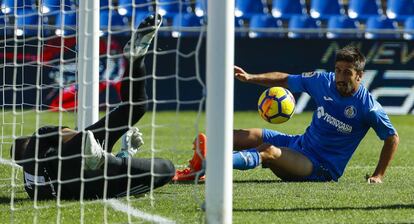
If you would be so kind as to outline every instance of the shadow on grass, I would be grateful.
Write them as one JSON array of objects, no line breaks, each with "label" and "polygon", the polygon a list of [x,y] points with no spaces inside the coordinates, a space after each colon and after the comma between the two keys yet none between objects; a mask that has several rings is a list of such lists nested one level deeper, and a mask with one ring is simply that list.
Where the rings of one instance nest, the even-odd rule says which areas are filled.
[{"label": "shadow on grass", "polygon": [[200,181],[196,183],[195,182],[194,180],[189,180],[191,181],[181,181],[177,182],[179,181],[175,182],[173,181],[169,184],[178,185],[205,185],[205,181]]},{"label": "shadow on grass", "polygon": [[395,204],[393,205],[372,206],[362,207],[353,206],[337,207],[317,207],[295,208],[241,208],[243,209],[238,208],[234,208],[233,211],[238,212],[290,212],[311,211],[337,211],[358,210],[366,211],[377,210],[384,210],[391,209],[389,210],[398,209],[414,209],[414,204]]},{"label": "shadow on grass", "polygon": [[280,180],[274,179],[276,180],[233,180],[233,183],[281,183],[284,181]]},{"label": "shadow on grass", "polygon": [[[10,204],[11,198],[9,197],[1,197],[0,195],[0,204]],[[16,203],[20,202],[31,201],[31,199],[29,198],[14,198],[14,202]]]},{"label": "shadow on grass", "polygon": [[[278,180],[233,180],[233,183],[241,184],[246,183],[281,183],[284,181]],[[187,181],[171,182],[171,184],[186,185],[194,185],[195,183],[194,180],[190,180],[192,181]],[[204,185],[205,183],[205,181],[200,181],[196,183],[198,185]]]}]

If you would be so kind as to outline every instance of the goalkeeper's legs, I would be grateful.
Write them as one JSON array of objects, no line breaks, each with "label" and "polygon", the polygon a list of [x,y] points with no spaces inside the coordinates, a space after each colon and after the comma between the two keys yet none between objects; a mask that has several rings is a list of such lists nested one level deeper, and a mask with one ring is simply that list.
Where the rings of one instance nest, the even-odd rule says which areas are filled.
[{"label": "goalkeeper's legs", "polygon": [[[101,119],[86,129],[91,131],[98,142],[105,145],[104,149],[111,152],[113,146],[116,142],[129,128],[129,126],[134,125],[144,114],[146,110],[146,103],[145,80],[139,80],[145,76],[145,69],[143,61],[144,57],[141,57],[134,60],[132,78],[139,81],[131,81],[124,78],[122,85],[122,93],[123,103]],[[80,177],[81,169],[81,161],[82,150],[87,136],[80,132],[69,141],[63,144],[61,154],[62,157],[69,157],[75,155],[79,155],[76,157],[62,160],[61,167],[62,180],[68,180],[78,178]],[[50,161],[51,169],[57,172],[59,167],[59,160],[58,159]],[[132,93],[131,95],[127,94],[131,88]]]},{"label": "goalkeeper's legs", "polygon": [[[170,182],[175,172],[175,168],[171,161],[164,159],[156,158],[152,159],[136,158],[119,158],[112,155],[107,155],[107,170],[105,173],[104,169],[90,170],[84,171],[84,178],[87,180],[83,184],[79,177],[70,183],[62,185],[61,194],[61,199],[73,199],[78,200],[82,197],[85,199],[91,199],[106,198],[121,197],[127,195],[138,195],[162,186]],[[83,196],[81,196],[82,190],[82,183],[83,185]],[[106,175],[107,180],[104,179]]]},{"label": "goalkeeper's legs", "polygon": [[[129,58],[131,61],[125,71],[121,85],[121,97],[122,103],[107,115],[86,129],[91,131],[98,142],[105,145],[104,149],[111,153],[113,146],[116,142],[129,128],[139,121],[146,111],[147,103],[147,98],[145,86],[145,81],[146,71],[144,63],[145,55],[150,44],[156,32],[156,28],[160,26],[162,20],[160,16],[154,16],[152,15],[143,21],[134,35],[135,39],[129,49],[132,53]],[[69,157],[73,155],[79,155],[79,157],[62,160],[60,172],[63,180],[75,179],[80,177],[82,160],[80,158],[85,137],[82,133],[78,133],[77,135],[63,145],[61,153],[62,157]],[[51,169],[58,172],[59,164],[57,159],[50,162]]]},{"label": "goalkeeper's legs", "polygon": [[[145,86],[145,78],[146,72],[144,62],[144,56],[134,59],[131,65],[127,66],[121,85],[121,97],[122,101],[120,105],[118,106],[107,115],[94,124],[85,129],[87,130],[91,130],[98,141],[102,143],[105,142],[105,149],[109,152],[111,152],[113,146],[116,142],[129,128],[139,121],[146,111],[147,105],[147,98]],[[132,67],[130,72],[130,66]]]},{"label": "goalkeeper's legs", "polygon": [[86,129],[93,132],[96,139],[100,142],[105,142],[106,147],[104,148],[109,152],[111,152],[113,146],[116,142],[129,128],[139,121],[146,111],[147,105],[147,98],[145,86],[146,72],[144,61],[147,51],[158,28],[162,22],[162,17],[159,15],[150,15],[140,24],[137,31],[133,33],[131,40],[125,47],[125,53],[130,62],[125,71],[121,85],[121,97],[122,103],[116,108],[96,123]]},{"label": "goalkeeper's legs", "polygon": [[[100,176],[100,179],[90,182],[85,182],[85,192],[84,197],[85,199],[121,197],[128,195],[138,195],[162,186],[168,183],[174,175],[175,169],[171,161],[157,158],[152,159],[136,158],[126,158],[108,157],[108,170],[107,174],[108,178],[107,182],[106,195],[105,194],[105,181],[103,177],[103,171],[89,171],[85,174],[93,177]],[[153,167],[151,170],[151,164],[153,160]],[[128,170],[128,165],[131,168]]]}]

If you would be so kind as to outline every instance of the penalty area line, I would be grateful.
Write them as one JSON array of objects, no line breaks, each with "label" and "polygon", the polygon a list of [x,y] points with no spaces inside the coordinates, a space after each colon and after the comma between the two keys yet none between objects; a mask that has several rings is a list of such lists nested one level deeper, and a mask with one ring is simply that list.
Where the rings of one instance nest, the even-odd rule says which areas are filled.
[{"label": "penalty area line", "polygon": [[156,215],[143,212],[139,210],[121,202],[118,200],[114,199],[110,199],[105,202],[105,203],[109,204],[114,210],[120,211],[128,214],[135,217],[140,218],[146,221],[157,223],[171,223],[169,224],[175,223],[175,221]]}]

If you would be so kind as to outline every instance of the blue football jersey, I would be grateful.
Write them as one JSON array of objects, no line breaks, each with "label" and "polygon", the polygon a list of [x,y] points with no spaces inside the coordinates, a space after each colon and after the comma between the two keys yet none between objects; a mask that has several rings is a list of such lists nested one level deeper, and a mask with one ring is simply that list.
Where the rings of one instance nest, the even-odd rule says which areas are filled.
[{"label": "blue football jersey", "polygon": [[381,106],[371,95],[365,87],[361,84],[356,93],[349,97],[342,97],[336,89],[335,80],[335,74],[331,72],[313,72],[300,75],[289,75],[288,80],[288,87],[293,92],[305,92],[309,94],[316,103],[317,108],[313,115],[312,122],[300,139],[302,147],[313,155],[325,166],[329,169],[334,180],[336,180],[343,174],[345,167],[362,139],[366,134],[370,127],[373,128],[380,139],[384,140],[389,136],[396,134],[396,131],[392,125],[387,115]]}]

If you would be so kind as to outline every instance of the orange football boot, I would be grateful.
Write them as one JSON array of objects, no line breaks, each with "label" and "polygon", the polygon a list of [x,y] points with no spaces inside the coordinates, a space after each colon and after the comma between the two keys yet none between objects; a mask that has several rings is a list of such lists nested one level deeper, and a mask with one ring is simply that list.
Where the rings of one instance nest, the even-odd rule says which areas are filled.
[{"label": "orange football boot", "polygon": [[207,148],[206,149],[207,138],[205,134],[201,133],[199,133],[197,137],[194,141],[193,143],[193,147],[194,153],[192,158],[189,162],[189,164],[187,168],[180,170],[177,169],[176,172],[175,176],[173,177],[173,181],[179,182],[180,181],[194,181],[198,176],[198,180],[203,181],[205,180],[205,176],[204,174],[205,170],[203,170],[203,161],[205,161]]}]

